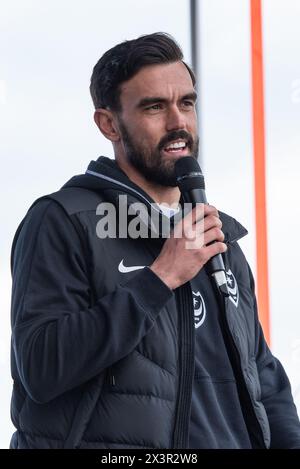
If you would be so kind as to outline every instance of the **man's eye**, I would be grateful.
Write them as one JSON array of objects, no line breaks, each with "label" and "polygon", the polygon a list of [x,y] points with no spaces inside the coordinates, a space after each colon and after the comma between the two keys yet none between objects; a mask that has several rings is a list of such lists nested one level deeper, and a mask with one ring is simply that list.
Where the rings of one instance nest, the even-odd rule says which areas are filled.
[{"label": "man's eye", "polygon": [[194,102],[192,101],[183,101],[183,105],[186,107],[192,107],[194,106]]},{"label": "man's eye", "polygon": [[158,103],[159,104],[154,104],[145,108],[147,110],[160,110],[162,107],[162,105]]}]

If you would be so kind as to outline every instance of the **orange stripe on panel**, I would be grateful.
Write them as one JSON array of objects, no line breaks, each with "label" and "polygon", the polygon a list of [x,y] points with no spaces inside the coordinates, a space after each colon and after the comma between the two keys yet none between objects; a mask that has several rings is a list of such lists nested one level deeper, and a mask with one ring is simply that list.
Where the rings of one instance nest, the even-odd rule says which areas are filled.
[{"label": "orange stripe on panel", "polygon": [[266,183],[265,152],[264,99],[263,64],[262,23],[261,0],[250,0],[251,8],[251,47],[252,69],[252,102],[253,124],[254,177],[255,179],[255,201],[256,223],[256,249],[257,279],[256,283],[259,315],[267,342],[270,343],[269,291],[267,231]]}]

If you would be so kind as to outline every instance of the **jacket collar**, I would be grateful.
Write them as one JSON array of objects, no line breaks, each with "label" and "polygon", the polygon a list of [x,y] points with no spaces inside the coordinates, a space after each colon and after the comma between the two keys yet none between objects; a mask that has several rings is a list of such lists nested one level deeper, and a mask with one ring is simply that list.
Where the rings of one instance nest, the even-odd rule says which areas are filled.
[{"label": "jacket collar", "polygon": [[[128,177],[118,166],[115,161],[109,158],[102,156],[95,161],[91,161],[84,175],[75,176],[62,187],[82,187],[88,189],[105,193],[105,197],[115,203],[121,194],[127,195],[127,204],[129,205],[137,201],[146,204],[149,209],[156,207],[156,210],[160,211],[152,198],[138,186],[131,181]],[[232,217],[220,211],[219,212],[226,243],[233,243],[245,236],[248,232],[239,222]],[[164,217],[161,211],[160,216]]]}]

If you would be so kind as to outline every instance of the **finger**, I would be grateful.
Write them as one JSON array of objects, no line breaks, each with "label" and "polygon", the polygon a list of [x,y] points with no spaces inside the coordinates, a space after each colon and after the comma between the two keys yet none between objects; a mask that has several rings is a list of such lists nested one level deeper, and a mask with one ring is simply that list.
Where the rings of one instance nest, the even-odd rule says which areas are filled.
[{"label": "finger", "polygon": [[192,231],[196,222],[204,219],[204,215],[205,205],[203,204],[197,204],[193,209],[193,210],[188,213],[182,220],[182,228],[184,233],[188,233]]},{"label": "finger", "polygon": [[205,216],[210,215],[214,215],[218,217],[219,217],[219,214],[217,208],[211,205],[207,205],[206,203],[204,210],[204,212]]},{"label": "finger", "polygon": [[191,230],[185,234],[185,239],[192,243],[193,249],[200,249],[207,246],[212,243],[219,242],[223,242],[225,238],[224,234],[220,228],[215,227],[204,233],[201,229]]},{"label": "finger", "polygon": [[215,241],[223,242],[225,238],[225,236],[221,229],[216,227],[211,229],[210,230],[205,232],[202,236],[203,236],[203,244],[206,246]]},{"label": "finger", "polygon": [[216,227],[221,229],[222,227],[222,222],[218,216],[214,215],[209,215],[204,218],[204,219],[197,222],[196,225],[197,230],[198,228],[205,232],[209,230],[214,227]]},{"label": "finger", "polygon": [[219,217],[218,211],[214,206],[206,204],[201,203],[197,203],[195,207],[186,214],[185,214],[184,210],[183,213],[184,215],[183,220],[191,221],[190,220],[192,219],[194,223],[209,215],[214,215],[217,217]]},{"label": "finger", "polygon": [[205,252],[205,256],[207,256],[208,260],[215,255],[223,253],[227,251],[227,246],[225,243],[221,242],[217,242],[215,243],[214,243],[209,246],[204,247],[203,250]]},{"label": "finger", "polygon": [[[194,207],[192,211],[195,216],[195,222],[203,218],[203,216],[205,217],[210,215],[214,215],[218,217],[219,217],[218,211],[214,206],[200,203],[197,203],[195,207]],[[198,212],[197,210],[198,207]],[[199,213],[199,217],[198,215]]]},{"label": "finger", "polygon": [[[195,224],[199,225],[203,232],[209,229],[213,226],[222,226],[222,222],[220,221],[218,212],[215,207],[199,203],[182,219],[180,223],[181,226],[177,228],[182,231],[186,237],[190,239],[193,238],[192,230],[195,229]],[[205,227],[201,228],[201,223],[205,223]]]},{"label": "finger", "polygon": [[206,229],[207,226],[204,223],[200,222],[195,225],[194,225],[192,229],[188,231],[189,238],[202,236],[205,240],[205,244],[206,244],[215,240],[222,241],[224,240],[225,236],[222,230],[221,229],[221,225],[214,221],[211,221],[210,224],[211,226]]},{"label": "finger", "polygon": [[195,208],[194,208],[192,212],[193,222],[194,224],[200,222],[210,216],[213,216],[219,219],[219,214],[217,209],[213,206],[201,204],[197,204]]}]

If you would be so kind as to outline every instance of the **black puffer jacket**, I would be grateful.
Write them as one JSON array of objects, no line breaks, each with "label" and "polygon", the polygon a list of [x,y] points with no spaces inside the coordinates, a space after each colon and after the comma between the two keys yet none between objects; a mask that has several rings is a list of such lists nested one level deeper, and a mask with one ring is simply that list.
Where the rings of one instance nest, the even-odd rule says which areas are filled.
[{"label": "black puffer jacket", "polygon": [[[13,423],[17,429],[12,438],[11,448],[187,448],[192,386],[194,374],[194,321],[191,288],[189,282],[173,292],[148,268],[160,252],[164,238],[140,239],[98,238],[95,232],[99,218],[95,209],[102,200],[116,204],[119,194],[128,195],[128,203],[139,201],[151,206],[149,197],[135,185],[106,157],[90,164],[88,174],[72,178],[59,192],[39,199],[29,211],[15,237],[12,254],[13,289],[12,294],[12,374],[14,385],[11,410]],[[251,272],[236,241],[246,233],[245,229],[231,217],[221,214],[228,250],[224,258],[238,282],[240,297],[238,308],[230,301],[219,298],[224,320],[223,327],[231,360],[237,380],[245,418],[253,447],[300,447],[300,428],[287,377],[280,363],[271,354],[266,344],[258,321]],[[136,266],[131,272],[128,266]]]}]

